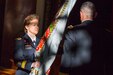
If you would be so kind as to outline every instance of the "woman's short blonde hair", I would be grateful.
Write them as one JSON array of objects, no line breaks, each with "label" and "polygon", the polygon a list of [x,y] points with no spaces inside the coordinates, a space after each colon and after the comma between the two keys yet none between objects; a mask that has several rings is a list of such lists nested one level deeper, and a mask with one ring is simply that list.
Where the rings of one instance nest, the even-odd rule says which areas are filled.
[{"label": "woman's short blonde hair", "polygon": [[28,15],[24,20],[24,24],[23,22],[24,26],[24,30],[26,34],[27,30],[25,27],[26,26],[28,26],[30,24],[31,20],[35,19],[39,20],[39,16],[36,14],[30,14],[32,15]]}]

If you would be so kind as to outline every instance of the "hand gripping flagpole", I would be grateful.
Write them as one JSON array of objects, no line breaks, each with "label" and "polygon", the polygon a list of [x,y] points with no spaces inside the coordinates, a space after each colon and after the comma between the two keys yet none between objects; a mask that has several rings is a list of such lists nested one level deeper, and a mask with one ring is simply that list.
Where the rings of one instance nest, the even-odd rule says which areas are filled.
[{"label": "hand gripping flagpole", "polygon": [[[41,39],[38,46],[37,45],[36,52],[36,56],[37,56],[39,57],[42,51],[46,50],[46,48],[43,48],[45,44],[45,41],[49,47],[49,49],[48,47],[49,51],[53,52],[53,54],[56,54],[57,53],[60,42],[62,39],[63,34],[65,29],[68,17],[71,11],[75,4],[76,0],[66,0],[62,7],[60,9],[55,17],[55,19],[50,25],[47,29],[45,33]],[[41,66],[38,70],[38,72],[39,70],[38,75],[45,75],[44,73],[47,73],[45,74],[48,75],[48,73],[53,62],[54,62],[56,55],[51,55],[48,57],[44,58],[46,61]],[[43,67],[44,65],[44,69]],[[43,73],[41,72],[45,72]]]}]

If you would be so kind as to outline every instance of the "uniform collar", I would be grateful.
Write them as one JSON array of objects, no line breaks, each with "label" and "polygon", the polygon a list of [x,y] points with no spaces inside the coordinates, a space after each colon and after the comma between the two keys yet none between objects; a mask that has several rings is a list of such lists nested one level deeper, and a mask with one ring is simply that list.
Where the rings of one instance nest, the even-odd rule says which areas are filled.
[{"label": "uniform collar", "polygon": [[88,25],[94,21],[92,20],[86,20],[81,23],[84,25]]},{"label": "uniform collar", "polygon": [[28,35],[29,34],[25,34],[24,37],[24,39],[28,41],[31,45],[32,46],[35,48],[36,48],[39,42],[39,40],[36,36],[36,45],[34,45],[31,39]]}]

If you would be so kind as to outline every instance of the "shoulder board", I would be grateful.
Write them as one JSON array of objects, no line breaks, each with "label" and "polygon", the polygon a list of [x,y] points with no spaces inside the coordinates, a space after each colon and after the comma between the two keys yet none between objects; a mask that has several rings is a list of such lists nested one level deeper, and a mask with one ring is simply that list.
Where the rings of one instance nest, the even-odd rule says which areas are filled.
[{"label": "shoulder board", "polygon": [[16,40],[23,40],[21,39],[23,38],[20,37],[16,38]]}]

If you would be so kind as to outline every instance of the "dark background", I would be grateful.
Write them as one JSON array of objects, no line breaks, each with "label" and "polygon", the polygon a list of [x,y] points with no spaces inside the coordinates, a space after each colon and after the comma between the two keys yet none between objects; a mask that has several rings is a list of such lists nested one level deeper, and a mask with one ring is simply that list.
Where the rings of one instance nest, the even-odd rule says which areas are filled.
[{"label": "dark background", "polygon": [[[13,59],[14,42],[14,40],[18,33],[22,32],[23,30],[23,24],[22,24],[25,17],[26,16],[33,13],[36,13],[36,0],[0,0],[0,65],[6,67],[11,67],[12,65],[12,61],[11,63],[10,59]],[[111,0],[88,0],[91,1],[95,4],[98,14],[96,20],[99,24],[99,27],[101,27],[111,30],[109,31],[113,31],[113,1]],[[59,7],[63,4],[64,0],[45,0],[45,6],[43,22],[43,27],[42,34],[43,34],[48,26],[52,21]],[[78,0],[71,13],[69,17],[67,25],[71,25],[69,24],[75,25],[79,23],[80,23],[79,14],[79,10],[80,6],[85,0]],[[42,36],[41,34],[40,36]]]}]

